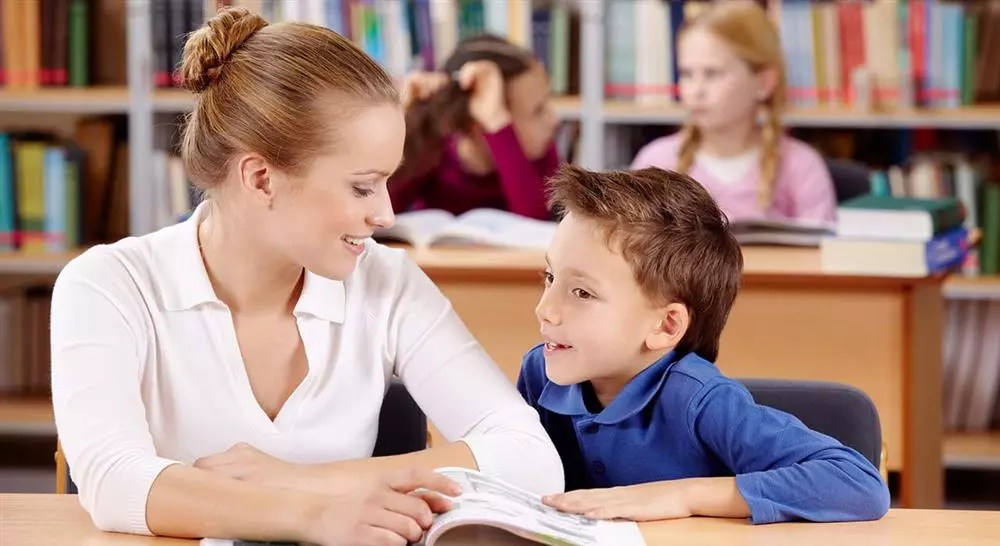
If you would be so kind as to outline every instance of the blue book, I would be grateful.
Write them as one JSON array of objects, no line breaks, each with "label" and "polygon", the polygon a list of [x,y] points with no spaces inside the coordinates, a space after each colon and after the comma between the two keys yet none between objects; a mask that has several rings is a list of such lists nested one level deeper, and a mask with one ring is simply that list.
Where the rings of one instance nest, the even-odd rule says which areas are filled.
[{"label": "blue book", "polygon": [[45,211],[44,228],[46,247],[49,251],[58,252],[67,250],[66,239],[67,226],[66,222],[67,218],[65,156],[65,151],[60,146],[47,146],[44,153],[43,166],[43,176]]}]

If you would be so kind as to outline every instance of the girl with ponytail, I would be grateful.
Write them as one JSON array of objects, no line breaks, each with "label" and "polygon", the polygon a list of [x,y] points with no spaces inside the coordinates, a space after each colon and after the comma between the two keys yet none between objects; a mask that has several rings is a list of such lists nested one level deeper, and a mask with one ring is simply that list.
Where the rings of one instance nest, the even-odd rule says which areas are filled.
[{"label": "girl with ponytail", "polygon": [[558,122],[550,105],[548,77],[542,64],[528,51],[493,35],[479,35],[463,40],[437,73],[416,72],[408,76],[403,86],[402,98],[406,113],[406,134],[402,164],[390,180],[389,188],[393,206],[397,213],[416,208],[439,208],[457,214],[479,207],[502,209],[532,218],[548,219],[543,180],[556,171],[558,160],[553,141]]},{"label": "girl with ponytail", "polygon": [[686,23],[679,35],[677,43],[680,99],[688,114],[683,128],[676,134],[654,140],[640,150],[632,164],[634,169],[652,166],[675,170],[692,176],[707,188],[731,220],[766,218],[827,222],[835,220],[836,198],[829,172],[822,157],[807,144],[784,134],[781,116],[786,100],[785,72],[779,35],[766,13],[755,1],[714,2],[713,6]]}]

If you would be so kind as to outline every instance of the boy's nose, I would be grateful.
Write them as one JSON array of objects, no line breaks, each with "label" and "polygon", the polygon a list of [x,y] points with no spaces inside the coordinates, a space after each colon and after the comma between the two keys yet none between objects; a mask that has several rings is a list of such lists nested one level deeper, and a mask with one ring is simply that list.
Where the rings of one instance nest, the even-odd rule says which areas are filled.
[{"label": "boy's nose", "polygon": [[535,309],[535,315],[540,324],[549,324],[558,325],[560,322],[558,315],[555,311],[551,302],[543,295]]}]

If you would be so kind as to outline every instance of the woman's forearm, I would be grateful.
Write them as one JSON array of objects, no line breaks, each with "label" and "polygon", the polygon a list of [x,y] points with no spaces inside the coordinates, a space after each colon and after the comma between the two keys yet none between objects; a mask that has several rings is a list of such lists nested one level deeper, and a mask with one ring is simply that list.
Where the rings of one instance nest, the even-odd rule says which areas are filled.
[{"label": "woman's forearm", "polygon": [[314,467],[315,475],[319,478],[315,483],[321,490],[339,487],[344,479],[355,479],[359,476],[374,475],[405,469],[416,468],[431,470],[443,467],[459,467],[477,470],[478,466],[475,457],[466,443],[458,441],[420,451],[401,455],[358,459],[321,464]]},{"label": "woman's forearm", "polygon": [[148,529],[156,535],[189,538],[211,537],[262,540],[288,540],[307,541],[306,530],[324,508],[324,498],[317,493],[269,487],[250,482],[236,480],[203,470],[181,465],[173,465],[163,470],[154,482],[149,494],[146,506],[146,516]]}]

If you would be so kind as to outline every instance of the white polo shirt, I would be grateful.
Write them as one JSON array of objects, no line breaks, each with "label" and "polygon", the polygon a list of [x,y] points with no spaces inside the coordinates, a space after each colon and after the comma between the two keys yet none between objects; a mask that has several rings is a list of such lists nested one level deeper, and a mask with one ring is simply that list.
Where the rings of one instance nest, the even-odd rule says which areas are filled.
[{"label": "white polo shirt", "polygon": [[152,481],[167,466],[223,451],[238,442],[246,442],[278,458],[306,464],[371,456],[383,396],[394,373],[400,377],[418,404],[447,439],[466,441],[481,469],[539,494],[563,490],[561,459],[533,411],[469,333],[444,296],[403,250],[391,249],[369,241],[354,273],[344,281],[333,281],[308,272],[294,312],[308,361],[308,373],[272,422],[255,400],[243,365],[230,312],[214,293],[197,245],[197,226],[206,209],[203,204],[189,220],[147,235],[91,248],[66,266],[54,285],[51,319],[52,390],[57,431],[84,508],[102,529],[148,534],[144,509]]}]

